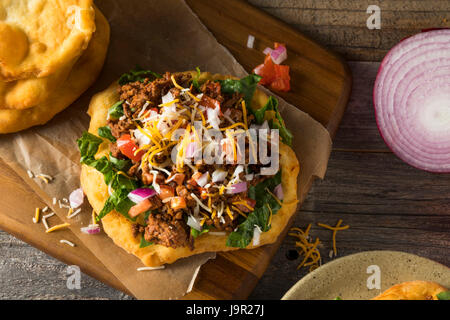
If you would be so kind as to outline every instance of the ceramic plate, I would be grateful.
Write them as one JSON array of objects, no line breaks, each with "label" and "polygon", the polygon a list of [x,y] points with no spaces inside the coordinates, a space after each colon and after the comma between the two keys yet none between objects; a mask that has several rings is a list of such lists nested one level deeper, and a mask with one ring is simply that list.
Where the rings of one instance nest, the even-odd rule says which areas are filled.
[{"label": "ceramic plate", "polygon": [[[325,300],[334,299],[339,296],[344,300],[361,299],[371,299],[390,287],[401,282],[416,280],[434,281],[450,289],[450,268],[431,260],[407,253],[392,251],[367,251],[343,257],[330,262],[313,271],[299,281],[283,296],[282,300],[312,300],[321,299]],[[371,287],[377,284],[374,277],[379,270],[380,289],[373,288],[369,289],[367,284]]]}]

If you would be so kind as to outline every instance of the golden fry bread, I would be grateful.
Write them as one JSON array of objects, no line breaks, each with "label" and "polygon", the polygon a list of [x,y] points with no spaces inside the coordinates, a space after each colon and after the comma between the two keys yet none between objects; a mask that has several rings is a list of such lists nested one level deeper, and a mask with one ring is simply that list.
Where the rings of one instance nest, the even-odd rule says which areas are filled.
[{"label": "golden fry bread", "polygon": [[411,282],[406,282],[395,285],[374,298],[372,300],[437,300],[436,295],[442,292],[448,290],[435,282],[427,281],[409,281]]},{"label": "golden fry bread", "polygon": [[28,109],[42,103],[56,90],[66,81],[71,71],[73,66],[76,61],[68,64],[60,70],[48,76],[39,78],[35,77],[7,82],[0,81],[0,109]]},{"label": "golden fry bread", "polygon": [[[119,213],[114,210],[101,219],[105,231],[115,244],[137,257],[147,266],[152,267],[174,262],[178,259],[205,252],[237,250],[238,248],[226,246],[227,235],[211,235],[207,233],[195,239],[195,245],[193,250],[187,247],[173,248],[155,244],[144,248],[139,248],[140,240],[133,235],[132,228],[132,223]],[[261,234],[259,246],[275,242],[295,212],[298,204],[297,193],[297,178],[300,169],[298,160],[293,150],[280,142],[280,164],[282,172],[282,185],[284,196],[282,208],[273,216],[270,230]],[[90,203],[96,212],[100,212],[109,196],[108,188],[104,181],[103,174],[91,167],[83,164],[81,172],[81,185]],[[99,127],[107,125],[107,118],[108,108],[118,100],[118,86],[115,82],[106,90],[97,94],[92,98],[88,112],[91,117],[89,132],[96,135]],[[268,99],[267,95],[257,89],[253,98],[252,104],[257,108],[264,106]],[[95,158],[101,157],[109,153],[109,142],[105,141],[100,146]],[[229,78],[219,75],[212,75],[208,73],[202,73],[199,79],[202,81],[206,79],[215,80]],[[256,248],[251,243],[246,249]]]},{"label": "golden fry bread", "polygon": [[92,0],[0,0],[0,75],[8,81],[33,77],[44,77],[56,72],[78,58],[89,43],[95,28],[95,14]]},{"label": "golden fry bread", "polygon": [[63,110],[79,97],[95,80],[100,72],[104,62],[109,42],[110,31],[108,22],[98,9],[96,12],[96,19],[97,29],[92,38],[88,47],[80,58],[75,64],[66,81],[59,89],[55,91],[42,103],[37,106],[23,110],[5,109],[0,109],[0,133],[8,133],[20,131],[36,125],[44,124],[53,118],[55,115]]}]

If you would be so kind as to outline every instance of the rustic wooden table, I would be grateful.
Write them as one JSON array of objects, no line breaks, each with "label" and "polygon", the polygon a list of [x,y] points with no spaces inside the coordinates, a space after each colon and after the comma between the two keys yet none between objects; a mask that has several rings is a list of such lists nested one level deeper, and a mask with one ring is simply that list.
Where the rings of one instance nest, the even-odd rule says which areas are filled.
[{"label": "rustic wooden table", "polygon": [[[289,23],[302,32],[343,56],[348,60],[353,73],[353,94],[335,139],[325,181],[316,181],[296,219],[294,226],[305,227],[309,222],[313,224],[311,235],[320,238],[323,244],[321,249],[324,264],[330,260],[328,253],[331,248],[331,232],[317,226],[318,221],[332,225],[340,219],[351,228],[337,233],[338,257],[367,250],[397,250],[417,254],[450,266],[450,181],[450,175],[437,175],[417,170],[405,164],[389,151],[379,135],[376,125],[372,105],[372,89],[379,63],[389,49],[405,37],[431,27],[450,27],[450,0],[384,0],[249,0],[252,4]],[[69,290],[66,286],[66,265],[0,230],[0,299],[130,299],[125,295],[86,275],[82,276],[82,290]],[[307,272],[296,271],[299,260],[287,260],[286,253],[295,246],[292,238],[287,237],[249,299],[278,299]],[[368,5],[380,5],[381,11],[381,30],[369,30],[366,25]]]}]

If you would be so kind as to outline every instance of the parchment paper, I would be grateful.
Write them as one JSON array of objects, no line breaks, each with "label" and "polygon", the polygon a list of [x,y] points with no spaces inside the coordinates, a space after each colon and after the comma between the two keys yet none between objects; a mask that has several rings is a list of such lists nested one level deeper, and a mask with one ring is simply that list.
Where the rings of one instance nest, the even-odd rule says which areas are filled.
[{"label": "parchment paper", "polygon": [[[96,84],[69,108],[57,116],[47,125],[0,137],[0,157],[20,175],[33,189],[57,214],[63,221],[71,223],[70,229],[129,290],[138,299],[171,299],[178,298],[185,294],[196,268],[215,256],[208,253],[180,260],[162,270],[138,273],[136,269],[142,265],[138,259],[116,246],[105,234],[95,235],[86,235],[80,232],[80,228],[89,224],[91,211],[88,204],[84,203],[82,213],[70,220],[66,218],[67,210],[52,205],[52,198],[61,199],[80,186],[79,178],[80,170],[78,150],[75,141],[88,128],[89,118],[86,113],[90,97],[95,93],[104,89],[121,74],[138,65],[158,72],[191,70],[198,66],[201,70],[215,73],[230,74],[240,77],[246,75],[245,71],[226,49],[220,45],[182,0],[151,1],[131,0],[110,1],[100,0],[95,3],[109,20],[111,27],[111,43],[104,69]],[[331,147],[331,139],[325,128],[306,114],[277,97],[280,103],[280,109],[288,127],[294,134],[294,149],[300,161],[299,187],[298,191],[300,202],[305,198],[308,187],[314,176],[324,177]],[[55,179],[49,184],[28,177],[25,170],[52,175]]]}]

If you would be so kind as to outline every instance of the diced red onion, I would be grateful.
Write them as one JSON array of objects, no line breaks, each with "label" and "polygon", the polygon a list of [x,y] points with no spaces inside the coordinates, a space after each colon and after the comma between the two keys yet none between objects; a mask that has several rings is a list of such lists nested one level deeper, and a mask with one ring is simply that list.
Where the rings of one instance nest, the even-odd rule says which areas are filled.
[{"label": "diced red onion", "polygon": [[224,170],[218,169],[217,169],[213,172],[212,177],[212,182],[220,182],[225,180],[228,174],[228,172]]},{"label": "diced red onion", "polygon": [[187,158],[191,158],[195,156],[198,150],[200,150],[200,147],[199,147],[197,142],[190,142],[186,148],[186,152],[185,157]]},{"label": "diced red onion", "polygon": [[207,172],[203,174],[197,179],[196,178],[196,183],[201,187],[205,186],[207,184],[209,177],[209,173]]},{"label": "diced red onion", "polygon": [[265,55],[270,54],[272,53],[273,49],[269,48],[271,47],[266,47],[263,51],[263,52]]},{"label": "diced red onion", "polygon": [[83,190],[80,188],[79,188],[75,190],[69,195],[69,201],[71,208],[75,209],[76,208],[77,208],[83,204],[84,196]]},{"label": "diced red onion", "polygon": [[202,230],[202,226],[201,225],[196,218],[191,215],[188,216],[187,225],[193,228],[198,231],[200,231]]},{"label": "diced red onion", "polygon": [[140,188],[132,191],[128,194],[128,198],[136,204],[141,202],[148,198],[152,197],[152,196],[156,195],[156,191],[154,189],[146,188]]},{"label": "diced red onion", "polygon": [[283,200],[284,196],[283,190],[282,188],[282,184],[277,185],[274,189],[274,193],[278,199]]},{"label": "diced red onion", "polygon": [[272,50],[270,54],[272,59],[275,64],[280,64],[287,59],[287,51],[285,46],[281,45],[279,45],[276,49]]},{"label": "diced red onion", "polygon": [[87,227],[85,227],[81,228],[81,232],[92,235],[92,234],[96,234],[100,233],[101,230],[99,225],[97,224],[92,224]]},{"label": "diced red onion", "polygon": [[400,42],[388,53],[381,63],[374,88],[374,104],[377,122],[380,132],[386,143],[396,155],[407,163],[417,168],[433,172],[450,172],[450,30],[443,30],[431,31],[415,35]]},{"label": "diced red onion", "polygon": [[254,46],[255,37],[254,36],[249,34],[248,36],[247,43],[247,47],[249,48],[253,48]]},{"label": "diced red onion", "polygon": [[247,182],[242,182],[235,184],[231,185],[231,190],[228,190],[227,193],[233,194],[242,193],[240,192],[245,192],[247,189]]}]

